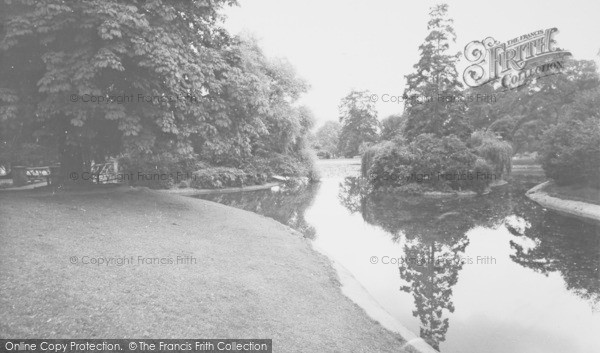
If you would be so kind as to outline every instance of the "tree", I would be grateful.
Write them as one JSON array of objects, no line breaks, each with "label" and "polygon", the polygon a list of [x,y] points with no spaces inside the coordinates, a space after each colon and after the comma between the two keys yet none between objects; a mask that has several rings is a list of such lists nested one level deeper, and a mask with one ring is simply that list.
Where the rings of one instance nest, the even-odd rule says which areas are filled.
[{"label": "tree", "polygon": [[428,29],[429,33],[424,42],[419,48],[420,52],[420,59],[414,66],[416,72],[406,76],[407,86],[404,92],[406,120],[405,135],[410,140],[421,134],[432,133],[438,136],[446,136],[454,134],[464,140],[470,136],[471,128],[464,116],[466,107],[464,100],[460,99],[462,86],[459,80],[456,63],[461,53],[449,54],[450,44],[455,42],[456,38],[452,25],[453,21],[447,17],[448,4],[433,6],[430,12],[430,19],[428,23]]},{"label": "tree", "polygon": [[[221,105],[222,73],[227,61],[220,55],[220,50],[228,41],[228,34],[218,27],[220,9],[227,4],[235,4],[232,0],[202,1],[105,1],[65,2],[61,0],[39,1],[16,0],[0,2],[4,30],[0,44],[3,60],[0,82],[4,102],[11,96],[18,98],[8,103],[14,114],[5,116],[5,120],[17,117],[36,130],[23,132],[26,136],[34,132],[49,135],[58,149],[63,170],[80,171],[89,167],[89,161],[124,151],[155,152],[166,148],[183,157],[192,157],[189,136],[195,133],[210,135],[223,120],[222,115],[213,113]],[[83,96],[104,99],[112,104],[92,104],[81,102]],[[119,105],[115,99],[131,95],[130,99]]]},{"label": "tree", "polygon": [[381,124],[382,128],[381,135],[381,139],[390,141],[401,136],[402,132],[404,129],[406,122],[406,116],[398,114],[393,114],[382,120]]},{"label": "tree", "polygon": [[27,0],[0,0],[0,111],[0,155],[10,159],[25,145],[35,144],[49,150],[57,150],[64,175],[88,169],[92,160],[99,161],[109,156],[123,156],[138,167],[158,168],[160,164],[193,166],[200,158],[212,164],[236,167],[251,165],[254,158],[274,159],[280,158],[307,165],[306,138],[315,120],[307,107],[296,107],[295,102],[308,87],[287,61],[267,59],[255,40],[230,36],[220,25],[220,11],[224,6],[237,4],[234,0],[204,1],[200,0],[102,1],[66,2],[62,0],[31,1]]},{"label": "tree", "polygon": [[512,143],[514,152],[529,151],[538,151],[541,147],[541,137],[545,130],[567,117],[569,108],[580,95],[593,94],[600,85],[600,78],[594,61],[570,59],[563,62],[563,71],[555,75],[535,79],[520,88],[503,92],[498,90],[494,90],[491,84],[469,89],[465,92],[466,96],[485,95],[489,96],[494,95],[496,99],[492,102],[481,100],[475,100],[469,103],[467,114],[470,123],[477,129],[487,130],[501,135],[503,139]]},{"label": "tree", "polygon": [[600,190],[600,117],[592,116],[583,121],[574,118],[566,119],[546,130],[542,138],[543,143],[540,157],[542,166],[547,176],[552,179],[559,185],[569,185],[573,184],[586,185]]},{"label": "tree", "polygon": [[249,37],[233,38],[227,54],[230,67],[226,67],[227,77],[222,90],[221,97],[225,103],[218,113],[222,116],[222,123],[218,124],[213,136],[200,134],[193,137],[195,150],[199,152],[202,159],[221,165],[236,167],[255,156],[267,156],[273,153],[284,154],[297,152],[305,147],[305,139],[314,123],[313,113],[305,106],[295,107],[294,104],[302,93],[306,92],[308,86],[305,81],[299,78],[291,64],[285,60],[278,59],[272,60],[265,56],[256,39]]},{"label": "tree", "polygon": [[336,121],[327,121],[323,126],[318,129],[315,135],[316,144],[318,149],[328,152],[331,156],[335,156],[338,154],[339,140],[341,129],[341,125]]},{"label": "tree", "polygon": [[488,131],[477,131],[471,136],[470,143],[479,156],[483,157],[494,169],[494,175],[499,178],[504,174],[509,174],[512,170],[512,159],[513,153],[511,144],[505,141],[500,140],[497,136]]},{"label": "tree", "polygon": [[367,91],[359,91],[353,90],[346,96],[341,101],[339,108],[339,120],[342,126],[339,141],[339,151],[346,157],[352,157],[359,154],[359,147],[365,143],[376,143],[379,137],[379,122],[377,119],[377,113],[374,104],[369,98],[372,95]]}]

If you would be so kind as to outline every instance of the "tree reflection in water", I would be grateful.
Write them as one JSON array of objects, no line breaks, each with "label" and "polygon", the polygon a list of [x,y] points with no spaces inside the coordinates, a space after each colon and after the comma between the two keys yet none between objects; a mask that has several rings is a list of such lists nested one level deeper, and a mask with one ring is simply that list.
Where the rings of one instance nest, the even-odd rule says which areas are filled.
[{"label": "tree reflection in water", "polygon": [[316,229],[305,220],[305,212],[313,203],[319,188],[320,184],[311,184],[307,186],[289,189],[285,188],[279,191],[264,190],[262,191],[242,192],[222,194],[202,195],[196,197],[257,213],[274,219],[302,233],[305,238],[314,239],[316,234]]},{"label": "tree reflection in water", "polygon": [[450,324],[448,318],[444,318],[444,311],[453,312],[452,289],[458,280],[458,275],[463,266],[465,250],[469,243],[466,233],[475,226],[492,228],[507,227],[516,238],[523,237],[532,239],[533,248],[529,249],[520,242],[512,240],[510,244],[515,251],[511,258],[514,262],[545,274],[557,271],[561,273],[569,289],[591,302],[593,306],[598,303],[600,250],[598,228],[576,220],[572,220],[547,212],[524,196],[524,192],[528,187],[515,180],[509,185],[488,195],[472,198],[460,198],[456,197],[435,199],[389,193],[370,193],[361,178],[348,177],[340,184],[339,201],[352,213],[360,213],[366,222],[380,227],[392,235],[393,240],[402,244],[404,249],[404,262],[399,265],[399,273],[403,284],[400,290],[412,294],[416,308],[412,314],[421,321],[420,336],[438,351]]},{"label": "tree reflection in water", "polygon": [[[538,209],[526,214],[524,218],[516,217],[512,222],[526,225],[520,229],[508,226],[512,233],[530,240],[526,242],[512,240],[510,244],[515,253],[511,255],[511,259],[520,265],[534,270],[547,276],[553,272],[560,272],[565,282],[566,288],[587,301],[594,311],[600,311],[600,227],[571,218],[552,213],[544,212]],[[535,244],[530,247],[526,244]]]},{"label": "tree reflection in water", "polygon": [[[454,311],[453,298],[453,289],[459,281],[459,274],[463,268],[463,262],[472,232],[467,237],[467,232],[476,226],[510,232],[511,261],[523,267],[543,274],[560,273],[567,289],[590,304],[594,311],[599,308],[600,286],[599,272],[600,264],[600,236],[598,227],[560,216],[546,211],[525,197],[525,191],[540,181],[514,178],[508,185],[495,189],[491,194],[472,198],[427,198],[389,193],[385,194],[370,192],[368,185],[356,177],[348,177],[339,186],[338,201],[352,213],[358,213],[368,223],[384,229],[404,249],[404,260],[399,267],[399,273],[402,283],[401,290],[412,295],[415,305],[414,316],[420,320],[420,336],[438,350],[446,335],[450,325],[449,314]],[[320,185],[316,184],[303,189],[285,190],[277,192],[267,191],[201,196],[203,198],[251,211],[273,218],[301,232],[308,238],[314,239],[319,236],[313,226],[306,221],[305,213],[317,196]]]}]

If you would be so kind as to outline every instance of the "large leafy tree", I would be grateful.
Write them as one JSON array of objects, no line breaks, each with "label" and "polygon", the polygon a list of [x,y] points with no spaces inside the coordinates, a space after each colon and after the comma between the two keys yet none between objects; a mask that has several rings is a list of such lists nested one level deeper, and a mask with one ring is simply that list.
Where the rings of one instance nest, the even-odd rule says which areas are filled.
[{"label": "large leafy tree", "polygon": [[[545,130],[568,117],[570,108],[579,97],[594,93],[600,86],[600,78],[594,61],[570,59],[564,62],[564,68],[560,73],[545,77],[540,77],[517,89],[506,91],[495,90],[490,84],[466,90],[466,95],[476,98],[468,105],[467,116],[474,128],[493,131],[512,143],[515,152],[540,150],[541,137]],[[494,101],[477,100],[477,94],[481,97],[488,97],[495,96]]]},{"label": "large leafy tree", "polygon": [[458,78],[456,66],[460,53],[450,54],[450,45],[455,42],[456,37],[453,27],[453,20],[447,17],[448,5],[442,4],[433,7],[430,12],[430,19],[427,26],[429,33],[420,47],[420,59],[414,66],[415,72],[406,76],[407,86],[404,92],[405,101],[405,108],[407,119],[405,129],[406,138],[412,139],[420,134],[432,133],[438,136],[445,136],[453,134],[465,139],[470,135],[471,128],[464,117],[465,109],[465,102],[456,98],[461,96],[462,85]]},{"label": "large leafy tree", "polygon": [[339,120],[342,126],[339,139],[339,149],[342,154],[347,157],[351,157],[359,154],[359,149],[362,144],[371,144],[377,142],[380,128],[380,124],[377,118],[377,112],[373,103],[369,98],[371,94],[367,91],[359,91],[353,90],[346,96],[341,101],[339,108]]},{"label": "large leafy tree", "polygon": [[400,138],[406,124],[406,120],[404,115],[397,114],[393,114],[383,119],[381,123],[382,128],[381,135],[382,140],[391,140]]},{"label": "large leafy tree", "polygon": [[[46,0],[39,1],[19,0],[2,0],[0,4],[0,20],[2,24],[0,35],[0,94],[3,135],[12,135],[12,139],[2,141],[2,148],[13,150],[25,142],[40,142],[49,147],[57,147],[63,170],[80,171],[92,160],[126,151],[153,153],[167,149],[178,156],[189,157],[194,155],[190,136],[199,135],[209,138],[217,135],[218,127],[228,123],[223,111],[223,88],[229,61],[223,52],[229,41],[227,33],[218,26],[220,8],[234,0],[197,1],[157,0],[144,1],[98,0],[78,1]],[[132,99],[119,104],[97,104],[83,103],[80,98],[86,95],[106,98],[133,95]],[[139,95],[155,99],[139,99]]]},{"label": "large leafy tree", "polygon": [[295,104],[302,93],[306,92],[308,86],[305,81],[299,78],[290,63],[285,60],[267,58],[254,38],[234,38],[226,53],[230,64],[222,88],[223,107],[216,113],[221,117],[215,131],[218,139],[202,134],[195,137],[195,150],[200,151],[201,157],[214,163],[238,166],[246,160],[255,156],[265,156],[271,153],[287,154],[296,152],[304,148],[304,139],[315,121],[311,111],[305,107],[297,107]]},{"label": "large leafy tree", "polygon": [[339,140],[340,133],[341,129],[341,125],[336,121],[327,121],[323,126],[318,129],[315,135],[317,147],[321,150],[327,151],[330,154],[334,156],[338,154]]}]

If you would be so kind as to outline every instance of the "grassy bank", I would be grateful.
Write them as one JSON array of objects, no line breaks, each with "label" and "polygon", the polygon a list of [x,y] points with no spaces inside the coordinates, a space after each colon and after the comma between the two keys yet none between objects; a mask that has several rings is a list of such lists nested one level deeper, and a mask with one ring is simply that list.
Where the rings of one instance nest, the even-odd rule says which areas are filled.
[{"label": "grassy bank", "polygon": [[549,196],[556,197],[562,199],[584,202],[593,204],[600,205],[600,190],[585,186],[579,185],[575,185],[559,186],[553,183],[552,183],[544,188],[544,190]]},{"label": "grassy bank", "polygon": [[[55,194],[37,191],[0,192],[0,286],[1,338],[273,338],[275,352],[401,352],[404,342],[400,337],[383,329],[341,293],[335,273],[326,259],[316,253],[302,237],[275,221],[248,212],[201,200],[143,190],[121,188],[97,192],[66,192]],[[92,259],[113,258],[111,264],[91,265]]]}]

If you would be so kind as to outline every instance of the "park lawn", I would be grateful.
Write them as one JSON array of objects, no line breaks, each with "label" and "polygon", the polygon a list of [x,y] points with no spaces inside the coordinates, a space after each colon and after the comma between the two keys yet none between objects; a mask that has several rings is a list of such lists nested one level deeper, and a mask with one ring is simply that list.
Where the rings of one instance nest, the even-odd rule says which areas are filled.
[{"label": "park lawn", "polygon": [[[0,313],[0,338],[273,338],[274,352],[402,352],[405,343],[401,337],[384,329],[341,293],[336,275],[327,259],[315,252],[307,241],[291,229],[272,220],[255,214],[202,200],[160,193],[148,190],[123,187],[113,190],[50,193],[46,191],[0,192]],[[103,265],[81,264],[84,256],[88,263],[92,257],[134,258],[130,263]],[[176,260],[178,256],[189,263],[139,264],[138,259],[159,258]]]},{"label": "park lawn", "polygon": [[562,199],[584,202],[593,204],[600,205],[600,190],[588,186],[576,185],[559,186],[554,183],[552,183],[545,187],[543,191],[547,193],[549,196],[556,197]]}]

